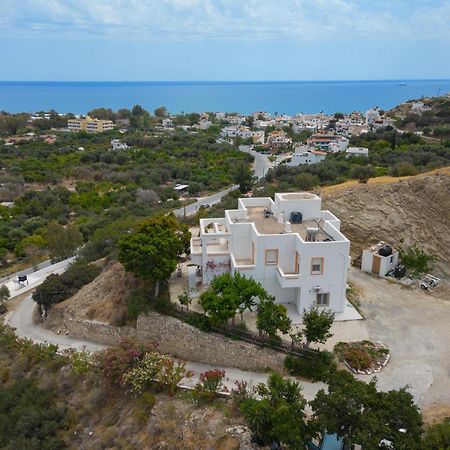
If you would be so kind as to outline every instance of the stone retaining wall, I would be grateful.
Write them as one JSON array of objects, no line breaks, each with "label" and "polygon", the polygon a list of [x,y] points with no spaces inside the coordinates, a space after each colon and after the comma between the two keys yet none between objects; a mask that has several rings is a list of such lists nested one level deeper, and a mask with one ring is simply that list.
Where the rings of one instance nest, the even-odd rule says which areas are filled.
[{"label": "stone retaining wall", "polygon": [[156,342],[159,351],[170,354],[181,359],[217,366],[234,367],[244,370],[257,371],[263,371],[269,369],[282,371],[285,355],[272,349],[262,347],[242,341],[234,340],[216,333],[206,333],[175,318],[150,311],[147,315],[142,315],[138,318],[136,328],[128,327],[117,327],[93,320],[83,320],[61,317],[53,318],[44,325],[58,332],[67,333],[71,336],[105,345],[111,345],[115,344],[125,337],[135,337]]},{"label": "stone retaining wall", "polygon": [[139,316],[137,323],[137,337],[154,341],[158,343],[158,349],[164,353],[170,353],[178,358],[218,366],[236,367],[243,370],[262,371],[268,369],[283,370],[285,354],[242,341],[231,339],[216,333],[206,333],[173,317],[151,312],[149,314]]}]

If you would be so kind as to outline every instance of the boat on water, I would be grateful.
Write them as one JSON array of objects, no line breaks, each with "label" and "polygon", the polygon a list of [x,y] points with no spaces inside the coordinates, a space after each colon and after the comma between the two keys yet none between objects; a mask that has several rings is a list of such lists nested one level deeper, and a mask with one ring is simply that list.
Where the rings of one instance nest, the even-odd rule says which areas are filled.
[{"label": "boat on water", "polygon": [[406,82],[402,82],[397,84],[400,86],[405,86],[408,84]]}]

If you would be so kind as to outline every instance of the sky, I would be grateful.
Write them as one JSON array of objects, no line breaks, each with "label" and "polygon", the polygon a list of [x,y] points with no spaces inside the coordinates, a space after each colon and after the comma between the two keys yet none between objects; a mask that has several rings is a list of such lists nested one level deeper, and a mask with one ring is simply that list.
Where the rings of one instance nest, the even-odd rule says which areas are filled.
[{"label": "sky", "polygon": [[132,0],[0,0],[0,80],[60,80],[64,81],[141,80],[334,80],[421,79],[450,78],[450,0]]}]

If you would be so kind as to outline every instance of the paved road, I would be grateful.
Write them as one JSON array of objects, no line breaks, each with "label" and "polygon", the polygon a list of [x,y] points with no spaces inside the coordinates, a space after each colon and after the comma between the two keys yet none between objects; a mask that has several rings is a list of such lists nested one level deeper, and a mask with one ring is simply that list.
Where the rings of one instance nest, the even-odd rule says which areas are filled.
[{"label": "paved road", "polygon": [[235,185],[231,187],[219,192],[209,196],[204,197],[193,203],[185,207],[174,210],[173,213],[178,217],[190,216],[196,213],[200,207],[200,206],[208,204],[211,205],[215,204],[221,201],[224,196],[233,191],[238,189],[239,185]]},{"label": "paved road", "polygon": [[254,175],[259,179],[264,178],[270,168],[270,164],[267,156],[253,150],[246,149],[247,146],[242,146],[238,149],[244,153],[248,153],[255,157],[254,166]]},{"label": "paved road", "polygon": [[45,329],[34,323],[33,318],[33,312],[37,304],[32,299],[30,296],[20,302],[16,309],[7,314],[5,321],[8,325],[14,328],[17,335],[21,337],[29,339],[37,343],[46,343],[58,345],[59,348],[63,350],[71,348],[78,350],[98,351],[106,348],[106,346],[63,335],[58,335],[49,330]]},{"label": "paved road", "polygon": [[28,273],[28,283],[22,285],[15,282],[17,280],[17,276],[14,277],[4,283],[8,288],[10,292],[10,298],[16,297],[34,288],[43,282],[47,276],[54,273],[59,274],[65,271],[66,269],[76,258],[72,257],[54,264],[49,265],[45,264],[45,267],[35,272],[31,269],[29,272],[23,271],[17,274],[21,274],[24,272]]},{"label": "paved road", "polygon": [[46,260],[36,266],[36,271],[34,267],[31,267],[2,278],[0,278],[0,285],[1,285],[11,280],[15,279],[19,276],[24,275],[28,275],[40,270],[48,267],[52,265],[52,264],[51,260]]}]

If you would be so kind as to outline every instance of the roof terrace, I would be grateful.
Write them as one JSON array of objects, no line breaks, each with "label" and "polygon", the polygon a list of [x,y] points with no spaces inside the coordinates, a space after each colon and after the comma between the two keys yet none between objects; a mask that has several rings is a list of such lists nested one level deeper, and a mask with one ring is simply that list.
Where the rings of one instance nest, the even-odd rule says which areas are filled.
[{"label": "roof terrace", "polygon": [[247,218],[235,218],[233,223],[254,223],[259,234],[284,234],[295,233],[299,234],[304,241],[306,241],[307,233],[307,228],[319,228],[319,232],[317,233],[315,242],[326,242],[336,240],[323,229],[323,220],[306,220],[299,224],[295,224],[278,221],[274,214],[268,212],[266,208],[262,207],[247,207]]}]

